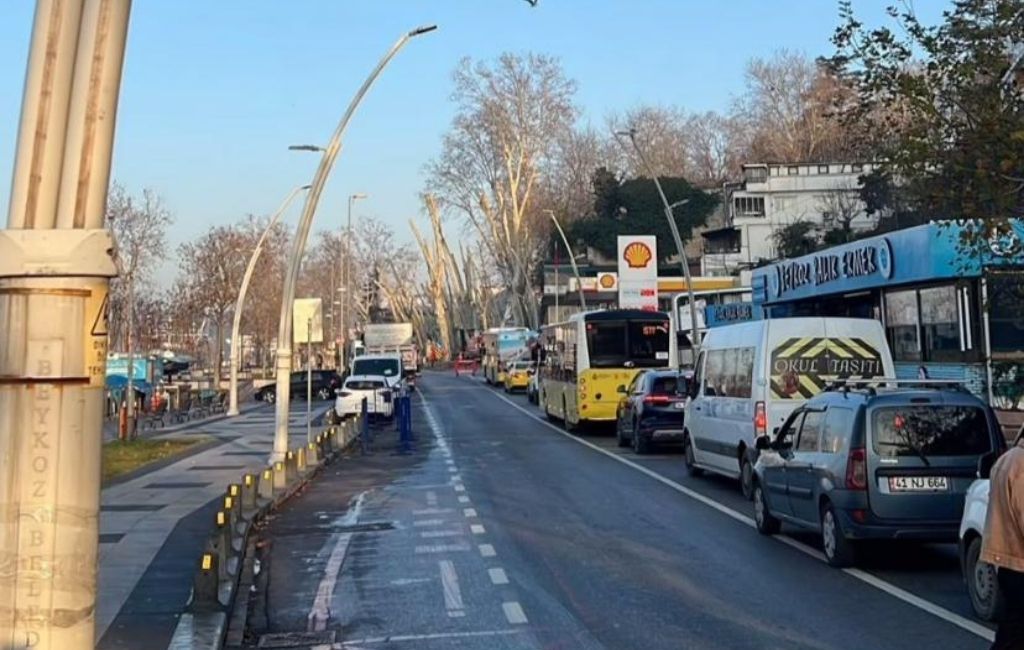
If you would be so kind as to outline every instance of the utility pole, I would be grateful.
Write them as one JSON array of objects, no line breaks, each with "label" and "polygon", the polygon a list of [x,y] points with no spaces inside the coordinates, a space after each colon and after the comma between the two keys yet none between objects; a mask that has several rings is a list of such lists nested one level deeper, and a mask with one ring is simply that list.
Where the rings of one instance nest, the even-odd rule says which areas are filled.
[{"label": "utility pole", "polygon": [[233,318],[231,341],[231,365],[229,385],[229,407],[226,415],[235,416],[239,415],[238,400],[238,375],[241,358],[241,347],[240,327],[244,304],[251,278],[263,249],[264,242],[299,191],[309,190],[310,186],[304,185],[293,189],[272,217],[268,225],[261,235],[250,257],[240,288],[234,311]]},{"label": "utility pole", "polygon": [[385,67],[410,39],[435,30],[436,26],[419,27],[403,34],[377,64],[351,101],[323,153],[305,202],[298,226],[283,286],[276,355],[276,390],[275,437],[271,462],[283,460],[288,450],[288,436],[290,397],[290,377],[292,365],[292,311],[300,265],[319,199],[331,170],[341,149],[341,141],[351,119],[363,98]]},{"label": "utility pole", "polygon": [[586,311],[586,303],[580,275],[575,256],[563,229],[557,219],[552,209],[545,209],[544,212],[548,213],[560,235],[570,260],[571,267],[576,278],[580,305],[582,311]]},{"label": "utility pole", "polygon": [[[691,330],[692,362],[695,366],[700,349],[700,342],[695,299],[688,261],[678,228],[674,218],[673,207],[668,201],[658,178],[642,150],[636,141],[636,129],[631,129],[627,131],[619,131],[615,133],[616,139],[620,136],[628,137],[641,163],[654,182],[664,208],[664,212],[670,228],[678,253],[683,276],[687,286],[687,292],[690,309]],[[671,321],[675,322],[678,318],[678,314],[673,314]],[[686,200],[673,204],[678,206],[684,204]]]},{"label": "utility pole", "polygon": [[85,650],[94,648],[102,433],[107,335],[106,311],[109,279],[117,273],[110,253],[113,243],[104,225],[115,121],[131,2],[38,0],[25,82],[6,231],[0,231],[0,360],[0,455],[5,475],[0,488],[0,647],[40,650]]},{"label": "utility pole", "polygon": [[[365,193],[354,193],[348,197],[347,221],[345,234],[344,263],[344,296],[342,300],[342,341],[347,344],[348,330],[348,319],[352,311],[351,298],[351,275],[352,241],[352,209],[355,201],[368,199],[369,195]],[[342,360],[347,368],[347,349],[343,348]]]}]

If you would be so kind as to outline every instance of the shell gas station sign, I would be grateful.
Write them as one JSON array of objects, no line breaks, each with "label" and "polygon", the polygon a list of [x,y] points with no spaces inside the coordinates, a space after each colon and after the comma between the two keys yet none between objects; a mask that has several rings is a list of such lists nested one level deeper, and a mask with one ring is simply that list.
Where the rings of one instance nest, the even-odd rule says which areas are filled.
[{"label": "shell gas station sign", "polygon": [[657,242],[655,236],[618,236],[618,278],[619,308],[630,309],[658,310]]}]

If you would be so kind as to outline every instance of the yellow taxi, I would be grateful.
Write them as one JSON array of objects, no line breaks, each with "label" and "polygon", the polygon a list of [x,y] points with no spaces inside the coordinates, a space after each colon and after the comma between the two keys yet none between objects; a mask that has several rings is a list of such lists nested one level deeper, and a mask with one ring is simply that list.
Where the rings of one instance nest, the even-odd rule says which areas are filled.
[{"label": "yellow taxi", "polygon": [[528,386],[533,369],[532,363],[528,361],[516,361],[509,363],[504,373],[504,388],[506,392],[510,392],[519,389],[525,390]]}]

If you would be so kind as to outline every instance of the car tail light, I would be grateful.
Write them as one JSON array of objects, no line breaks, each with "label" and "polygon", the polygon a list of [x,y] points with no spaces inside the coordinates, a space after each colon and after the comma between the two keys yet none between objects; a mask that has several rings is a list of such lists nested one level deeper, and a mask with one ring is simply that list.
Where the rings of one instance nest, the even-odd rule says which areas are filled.
[{"label": "car tail light", "polygon": [[766,406],[764,401],[759,401],[755,403],[754,424],[754,430],[755,436],[762,436],[767,435],[767,419]]},{"label": "car tail light", "polygon": [[847,489],[862,490],[867,490],[867,478],[866,455],[864,448],[855,448],[850,450],[846,468],[846,485]]},{"label": "car tail light", "polygon": [[665,405],[669,404],[672,400],[668,396],[660,395],[650,395],[643,398],[643,402],[646,404],[657,405]]}]

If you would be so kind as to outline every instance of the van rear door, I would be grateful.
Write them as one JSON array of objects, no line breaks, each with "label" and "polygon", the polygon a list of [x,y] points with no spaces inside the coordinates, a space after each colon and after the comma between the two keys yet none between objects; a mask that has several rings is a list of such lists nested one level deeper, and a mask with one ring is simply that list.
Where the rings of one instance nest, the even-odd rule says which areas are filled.
[{"label": "van rear door", "polygon": [[947,404],[938,397],[898,406],[880,406],[868,411],[867,436],[870,508],[877,517],[889,519],[943,522],[958,522],[962,514],[966,491],[975,478],[978,458],[993,449],[992,425],[984,408],[978,405]]}]

